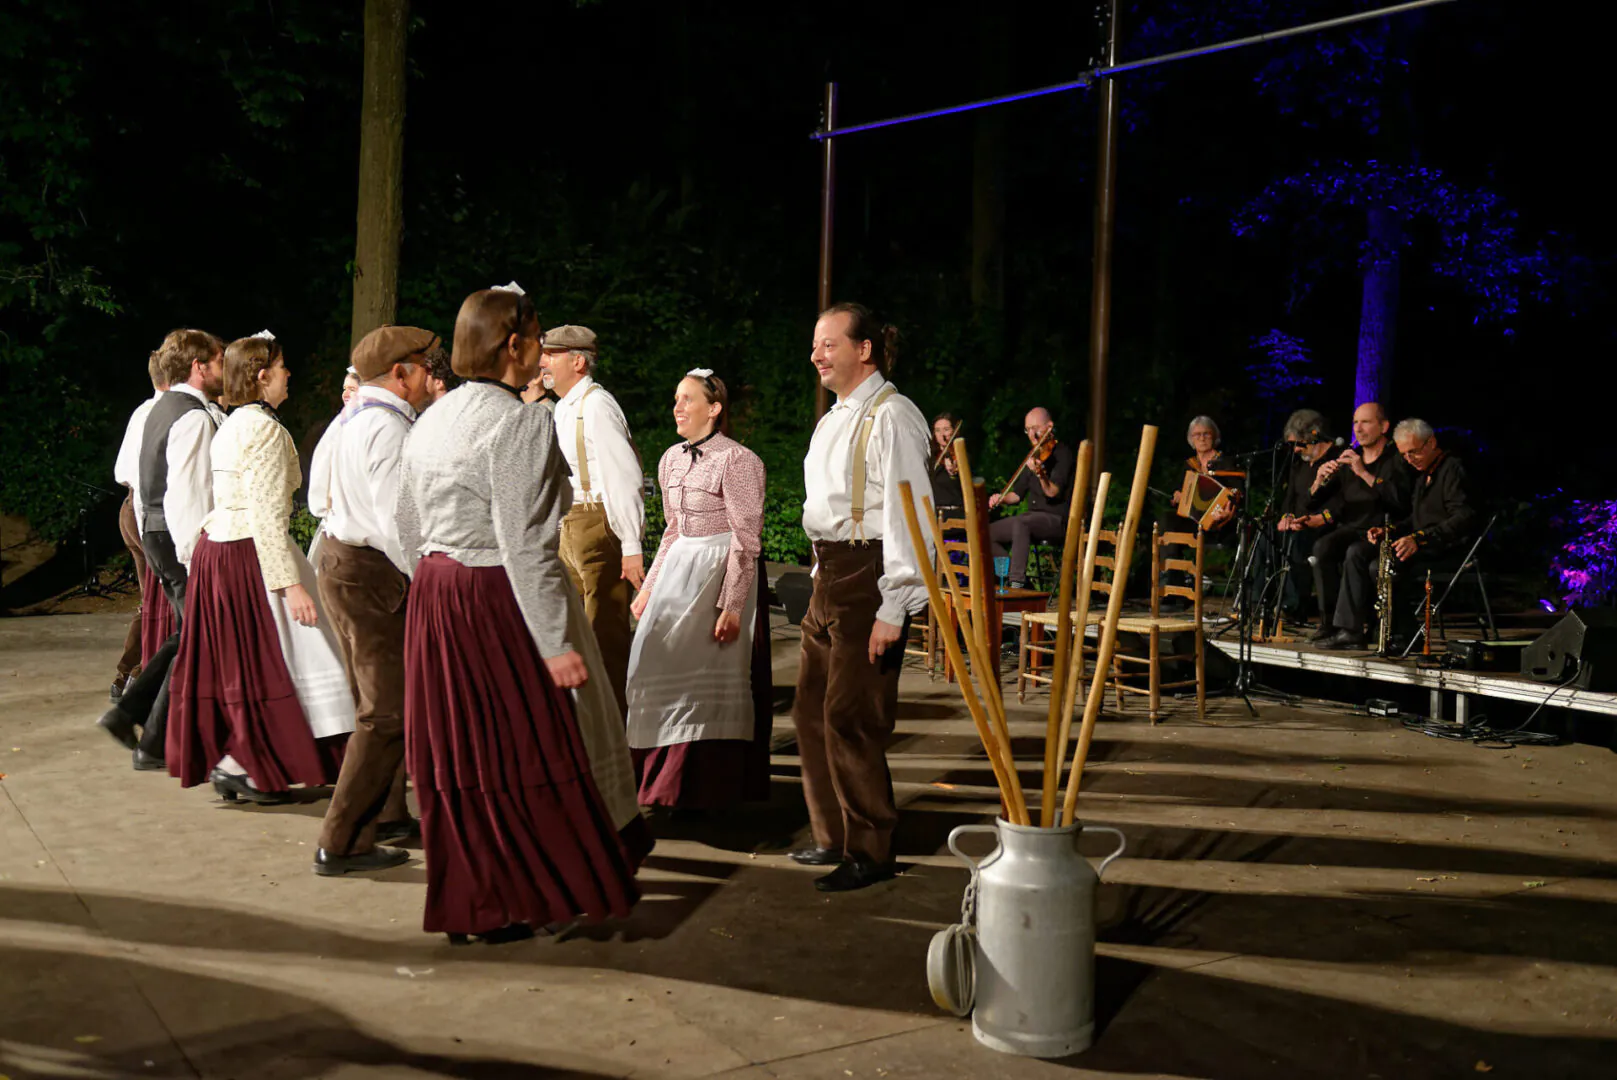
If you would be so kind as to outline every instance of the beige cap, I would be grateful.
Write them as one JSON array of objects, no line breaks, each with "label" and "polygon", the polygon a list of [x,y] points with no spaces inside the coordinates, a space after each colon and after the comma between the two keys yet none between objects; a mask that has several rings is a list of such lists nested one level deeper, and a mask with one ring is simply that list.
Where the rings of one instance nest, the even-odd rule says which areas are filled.
[{"label": "beige cap", "polygon": [[597,351],[597,338],[595,333],[587,327],[572,325],[563,325],[551,329],[544,334],[542,344],[544,349],[581,351],[593,353]]},{"label": "beige cap", "polygon": [[353,368],[362,380],[368,381],[386,374],[394,364],[409,361],[411,357],[430,348],[439,341],[438,335],[421,328],[406,326],[386,325],[373,330],[363,337],[352,350],[351,359]]}]

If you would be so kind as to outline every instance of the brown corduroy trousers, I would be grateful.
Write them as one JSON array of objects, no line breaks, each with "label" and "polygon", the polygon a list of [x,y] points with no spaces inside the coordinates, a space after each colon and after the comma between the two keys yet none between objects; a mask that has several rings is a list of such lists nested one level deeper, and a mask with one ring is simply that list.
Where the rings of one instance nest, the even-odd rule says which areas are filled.
[{"label": "brown corduroy trousers", "polygon": [[[146,574],[146,559],[133,505],[132,490],[120,506],[119,517],[120,533],[134,564],[136,588],[140,588]],[[122,654],[116,669],[120,675],[136,675],[141,667],[141,611],[138,606],[131,619]]]},{"label": "brown corduroy trousers", "polygon": [[868,658],[869,638],[881,600],[877,582],[882,572],[882,544],[878,541],[863,544],[816,542],[814,546],[817,569],[809,609],[801,624],[801,657],[793,717],[796,728],[804,792],[816,845],[884,863],[891,858],[891,835],[898,818],[885,749],[896,721],[899,675],[903,660],[903,636],[873,665]]},{"label": "brown corduroy trousers", "polygon": [[339,642],[356,705],[356,727],[347,744],[339,777],[321,830],[319,846],[334,855],[359,854],[373,848],[376,823],[407,818],[402,771],[404,752],[404,641],[408,579],[380,550],[343,543],[327,535],[321,540],[318,581],[321,601]]},{"label": "brown corduroy trousers", "polygon": [[581,597],[586,615],[594,630],[605,667],[620,708],[626,714],[626,678],[633,637],[630,625],[630,609],[634,590],[622,574],[622,544],[609,527],[604,505],[599,504],[576,504],[561,521],[560,554]]}]

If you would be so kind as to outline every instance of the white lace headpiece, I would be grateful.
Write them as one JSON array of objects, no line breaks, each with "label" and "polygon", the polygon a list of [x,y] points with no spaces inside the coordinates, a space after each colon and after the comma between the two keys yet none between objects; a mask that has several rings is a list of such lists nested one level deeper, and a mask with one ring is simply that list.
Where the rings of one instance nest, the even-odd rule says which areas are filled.
[{"label": "white lace headpiece", "polygon": [[514,280],[503,286],[492,286],[490,291],[499,291],[512,292],[520,296],[525,296],[525,290],[517,283]]},{"label": "white lace headpiece", "polygon": [[277,339],[272,332],[267,329],[264,329],[250,336],[252,339],[262,339],[273,342]]},{"label": "white lace headpiece", "polygon": [[702,368],[693,368],[686,373],[688,377],[694,377],[704,379],[711,378],[714,373],[712,369]]}]

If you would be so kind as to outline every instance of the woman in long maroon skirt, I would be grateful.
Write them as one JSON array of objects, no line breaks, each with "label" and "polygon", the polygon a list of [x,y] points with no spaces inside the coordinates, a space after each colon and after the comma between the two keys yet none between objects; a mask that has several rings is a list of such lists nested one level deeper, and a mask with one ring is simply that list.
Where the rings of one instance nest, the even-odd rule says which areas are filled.
[{"label": "woman in long maroon skirt", "polygon": [[761,535],[766,474],[760,457],[729,437],[729,402],[726,386],[710,369],[693,369],[676,386],[673,410],[677,433],[686,441],[669,448],[660,461],[659,477],[667,523],[654,563],[632,607],[639,621],[631,652],[628,683],[628,736],[639,775],[639,803],[685,810],[712,810],[769,798],[768,753],[772,716],[766,606],[759,604]]},{"label": "woman in long maroon skirt", "polygon": [[402,460],[397,518],[406,556],[414,565],[406,631],[406,762],[417,788],[428,885],[423,929],[492,942],[527,936],[535,929],[576,917],[625,917],[640,895],[633,876],[641,852],[625,842],[639,826],[622,723],[574,701],[614,700],[599,677],[598,649],[559,556],[559,522],[570,504],[570,487],[548,410],[523,405],[519,394],[537,372],[541,343],[537,313],[519,288],[507,287],[474,292],[457,317],[451,364],[466,381],[423,413],[409,435]]},{"label": "woman in long maroon skirt", "polygon": [[355,708],[338,648],[313,596],[313,571],[290,537],[291,495],[301,481],[295,444],[274,411],[286,399],[289,375],[279,344],[266,332],[230,343],[224,354],[225,399],[236,408],[216,433],[211,448],[214,502],[192,556],[179,648],[172,668],[166,754],[168,770],[188,788],[208,780],[226,801],[286,802],[290,786],[333,784],[340,768],[342,748],[355,725]]}]

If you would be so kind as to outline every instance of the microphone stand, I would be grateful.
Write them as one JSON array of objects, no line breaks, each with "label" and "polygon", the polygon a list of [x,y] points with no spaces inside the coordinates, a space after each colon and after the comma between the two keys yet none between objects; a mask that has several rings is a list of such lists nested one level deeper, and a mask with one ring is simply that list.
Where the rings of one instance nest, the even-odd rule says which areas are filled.
[{"label": "microphone stand", "polygon": [[[117,587],[102,584],[93,562],[89,533],[88,519],[91,507],[100,499],[81,502],[77,517],[77,538],[80,549],[84,576],[82,584],[57,598],[59,602],[84,597],[105,598],[117,595]],[[114,493],[97,485],[75,480],[77,484],[98,496],[106,496]]]},{"label": "microphone stand", "polygon": [[[1254,594],[1250,588],[1260,533],[1273,525],[1274,503],[1278,487],[1279,459],[1271,457],[1271,484],[1265,505],[1257,515],[1245,514],[1239,520],[1240,535],[1232,580],[1239,579],[1235,600],[1238,615],[1234,624],[1238,632],[1237,669],[1230,689],[1243,700],[1252,716],[1258,716],[1252,699],[1259,697],[1294,705],[1298,698],[1257,681],[1253,651],[1255,632],[1271,603],[1270,588],[1285,580],[1290,562],[1283,559],[1279,569],[1269,573]],[[1281,449],[1280,444],[1266,449],[1236,455],[1236,459],[1251,461],[1265,454],[1274,455]],[[1224,626],[1215,637],[1227,632],[1230,626]]]}]

